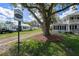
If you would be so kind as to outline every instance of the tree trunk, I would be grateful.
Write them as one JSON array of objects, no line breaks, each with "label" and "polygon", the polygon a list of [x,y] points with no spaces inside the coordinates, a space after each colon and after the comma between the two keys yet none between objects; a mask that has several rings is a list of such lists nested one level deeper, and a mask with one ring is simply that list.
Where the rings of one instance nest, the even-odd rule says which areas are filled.
[{"label": "tree trunk", "polygon": [[50,21],[49,23],[46,19],[46,22],[45,20],[42,26],[43,34],[46,36],[50,35],[50,30],[49,32],[50,28]]}]

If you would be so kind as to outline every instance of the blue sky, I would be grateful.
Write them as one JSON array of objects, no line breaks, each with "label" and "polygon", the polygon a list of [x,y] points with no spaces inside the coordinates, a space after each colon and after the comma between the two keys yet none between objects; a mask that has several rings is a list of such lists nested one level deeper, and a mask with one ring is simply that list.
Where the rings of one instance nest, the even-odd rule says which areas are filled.
[{"label": "blue sky", "polygon": [[[29,17],[29,13],[27,9],[24,9],[23,14],[23,20],[27,22],[33,20]],[[6,9],[7,9],[11,11],[13,11],[13,6],[9,3],[0,3],[0,7]],[[8,20],[12,19],[11,18],[6,16],[6,15],[1,12],[0,13],[1,16],[5,16],[7,19]]]},{"label": "blue sky", "polygon": [[13,6],[11,4],[7,3],[0,3],[0,7],[6,8],[12,10],[13,10]]},{"label": "blue sky", "polygon": [[[13,10],[13,6],[11,4],[5,3],[0,3],[0,7],[11,10]],[[6,17],[7,21],[8,19],[12,19],[6,16],[8,15],[6,15],[2,12],[0,12],[0,15]]]},{"label": "blue sky", "polygon": [[[3,10],[5,10],[10,11],[11,14],[13,10],[13,8],[12,4],[8,3],[0,3],[0,8],[2,9],[1,11],[0,9],[1,13],[0,11],[0,17],[4,18],[5,20],[10,20],[14,18],[9,16],[11,16],[11,15],[7,15]],[[27,22],[33,20],[32,17],[29,16],[29,13],[27,9],[24,9],[23,14],[23,20]],[[56,9],[58,9],[56,10],[60,9],[60,7],[59,5]],[[61,13],[58,14],[61,15],[62,15],[62,11]],[[78,5],[78,9],[79,11],[79,7]],[[13,16],[13,13],[12,15]],[[5,17],[6,17],[7,18],[5,18]]]}]

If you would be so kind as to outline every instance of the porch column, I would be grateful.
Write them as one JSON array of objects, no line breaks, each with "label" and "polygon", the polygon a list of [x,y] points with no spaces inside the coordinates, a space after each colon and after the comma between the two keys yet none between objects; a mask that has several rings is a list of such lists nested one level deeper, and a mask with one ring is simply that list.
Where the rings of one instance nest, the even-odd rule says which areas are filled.
[{"label": "porch column", "polygon": [[67,24],[67,32],[70,32],[70,24]]}]

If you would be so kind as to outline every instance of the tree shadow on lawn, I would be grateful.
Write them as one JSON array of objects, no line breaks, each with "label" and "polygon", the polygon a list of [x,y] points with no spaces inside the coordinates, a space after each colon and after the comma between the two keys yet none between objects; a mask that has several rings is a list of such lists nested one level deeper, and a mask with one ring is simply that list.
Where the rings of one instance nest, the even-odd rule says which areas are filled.
[{"label": "tree shadow on lawn", "polygon": [[55,43],[57,44],[63,49],[65,50],[66,54],[66,55],[71,56],[79,56],[79,37],[75,35],[67,35],[65,36],[63,41],[59,43]]}]

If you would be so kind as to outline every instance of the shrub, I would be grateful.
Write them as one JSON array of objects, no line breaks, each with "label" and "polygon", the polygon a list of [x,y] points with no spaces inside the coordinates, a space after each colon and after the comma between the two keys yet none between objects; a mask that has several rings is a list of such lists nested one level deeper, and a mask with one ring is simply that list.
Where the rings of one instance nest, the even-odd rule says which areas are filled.
[{"label": "shrub", "polygon": [[[65,53],[64,52],[56,43],[52,42],[42,42],[34,40],[31,40],[27,41],[23,41],[20,45],[20,55],[24,55],[22,56],[26,55],[39,56],[45,56],[45,55],[49,56],[54,55],[64,55],[61,53]],[[15,44],[14,45],[11,49],[10,47],[8,54],[9,52],[9,55],[16,55],[14,56],[18,55],[17,52],[18,51],[17,48],[18,48],[17,43]]]}]

